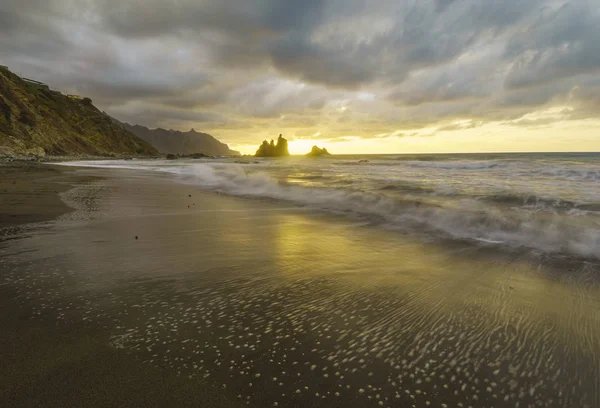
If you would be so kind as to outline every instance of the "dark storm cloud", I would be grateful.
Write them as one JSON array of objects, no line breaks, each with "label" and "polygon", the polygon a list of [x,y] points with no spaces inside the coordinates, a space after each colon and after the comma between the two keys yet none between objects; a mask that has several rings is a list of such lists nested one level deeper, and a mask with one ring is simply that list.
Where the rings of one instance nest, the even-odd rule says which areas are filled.
[{"label": "dark storm cloud", "polygon": [[19,26],[21,18],[18,14],[6,11],[0,11],[0,33],[9,33],[15,30]]},{"label": "dark storm cloud", "polygon": [[253,0],[242,3],[232,0],[200,2],[190,1],[173,2],[147,2],[140,8],[129,3],[115,4],[105,8],[111,11],[101,16],[104,27],[118,35],[128,38],[150,38],[161,35],[184,35],[192,39],[201,38],[208,47],[208,52],[217,64],[226,65],[234,64],[243,66],[272,65],[285,73],[303,80],[340,86],[354,87],[375,77],[370,67],[364,64],[364,55],[356,44],[336,48],[315,44],[311,38],[314,31],[334,14],[338,17],[345,15],[343,11],[329,8],[325,0],[282,1],[278,0]]},{"label": "dark storm cloud", "polygon": [[506,57],[513,61],[513,67],[507,78],[507,86],[511,88],[517,88],[533,86],[570,77],[584,73],[600,71],[600,44],[598,40],[600,33],[600,7],[597,2],[590,2],[586,0],[567,3],[555,10],[542,13],[538,19],[527,31],[524,36],[514,36],[508,44]]},{"label": "dark storm cloud", "polygon": [[[600,8],[596,0],[416,0],[412,1],[322,0],[4,0],[0,6],[0,62],[27,76],[34,76],[58,88],[91,96],[96,101],[126,116],[128,121],[223,123],[224,117],[245,122],[251,118],[302,117],[301,123],[346,123],[349,119],[335,110],[354,103],[352,125],[367,134],[389,126],[424,124],[455,118],[471,117],[478,120],[506,120],[554,103],[571,104],[583,115],[597,115],[600,66]],[[379,129],[369,133],[367,127]]]},{"label": "dark storm cloud", "polygon": [[[189,0],[173,2],[155,0],[138,5],[131,2],[105,1],[99,15],[105,29],[127,38],[144,38],[193,32],[214,45],[213,54],[226,62],[257,64],[268,60],[282,73],[304,80],[339,87],[354,88],[377,80],[398,81],[413,69],[437,64],[453,59],[483,37],[489,36],[517,22],[535,10],[535,1],[513,2],[462,0],[451,2],[427,1],[409,2],[382,2],[375,4],[366,1],[316,0],[253,0],[242,3],[230,0],[196,2]],[[368,40],[363,37],[374,27],[356,27],[353,21],[363,13],[375,27],[382,21],[392,20],[390,29],[375,34]],[[329,33],[324,41],[314,37],[327,30],[337,30],[339,34]]]},{"label": "dark storm cloud", "polygon": [[340,52],[336,55],[331,53],[327,48],[312,46],[302,39],[291,38],[288,42],[278,42],[273,48],[270,55],[274,65],[281,71],[306,81],[325,84],[336,87],[354,88],[371,81],[375,78],[374,66],[365,62],[357,63],[355,62],[368,60],[368,53],[362,53],[360,47],[350,47],[344,52]]},{"label": "dark storm cloud", "polygon": [[142,123],[147,126],[152,128],[157,127],[175,127],[178,123],[180,128],[188,130],[198,124],[204,126],[209,126],[214,127],[223,126],[231,121],[226,118],[216,113],[199,111],[173,109],[169,107],[148,105],[134,106],[117,106],[109,107],[105,110],[110,114],[125,122],[132,123]]},{"label": "dark storm cloud", "polygon": [[297,113],[321,109],[325,104],[328,96],[332,96],[331,92],[324,88],[319,88],[302,85],[295,83],[284,82],[277,80],[264,80],[247,85],[240,89],[233,91],[229,97],[229,104],[236,106],[237,110],[250,116],[268,118],[278,117],[284,114]]},{"label": "dark storm cloud", "polygon": [[441,12],[445,10],[446,8],[454,2],[457,0],[435,0],[436,11]]}]

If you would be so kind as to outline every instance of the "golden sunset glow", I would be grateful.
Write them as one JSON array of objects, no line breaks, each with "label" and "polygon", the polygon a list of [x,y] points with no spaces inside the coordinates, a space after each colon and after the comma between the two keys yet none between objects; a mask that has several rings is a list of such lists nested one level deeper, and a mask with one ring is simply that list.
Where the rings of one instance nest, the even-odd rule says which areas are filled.
[{"label": "golden sunset glow", "polygon": [[598,45],[600,14],[592,1],[499,2],[464,0],[425,0],[417,2],[348,2],[337,0],[280,3],[248,1],[242,5],[234,0],[178,1],[148,0],[141,9],[130,1],[105,0],[99,8],[57,0],[32,9],[22,18],[17,10],[9,20],[21,23],[4,25],[8,31],[0,39],[1,60],[15,72],[50,84],[65,93],[90,96],[98,107],[120,121],[155,128],[205,131],[245,154],[253,154],[263,140],[275,139],[283,133],[293,154],[305,154],[315,145],[328,148],[333,154],[546,151],[599,151],[600,62]]},{"label": "golden sunset glow", "polygon": [[518,407],[600,408],[600,0],[0,0],[0,407],[147,407],[349,408]]},{"label": "golden sunset glow", "polygon": [[[329,151],[335,154],[374,154],[397,153],[443,153],[510,152],[534,152],[538,151],[553,152],[567,151],[572,152],[600,151],[600,120],[593,119],[560,121],[550,121],[546,124],[526,126],[520,125],[525,120],[556,119],[548,117],[548,110],[527,115],[514,121],[485,123],[477,127],[470,127],[470,120],[455,121],[449,125],[465,128],[453,130],[443,130],[443,127],[435,128],[410,129],[372,137],[368,134],[359,134],[328,138],[323,135],[313,138],[298,138],[290,137],[289,150],[292,155],[304,155],[315,145],[327,147]],[[255,154],[256,145],[232,145],[243,154]],[[262,134],[266,140],[272,137],[268,134]],[[408,134],[403,136],[397,134]]]}]

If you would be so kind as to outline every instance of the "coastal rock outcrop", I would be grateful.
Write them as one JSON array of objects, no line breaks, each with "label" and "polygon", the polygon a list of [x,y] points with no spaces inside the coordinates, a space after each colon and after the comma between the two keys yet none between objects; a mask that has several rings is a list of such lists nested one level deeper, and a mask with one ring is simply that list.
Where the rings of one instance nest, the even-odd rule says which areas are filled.
[{"label": "coastal rock outcrop", "polygon": [[91,99],[75,95],[65,95],[38,81],[20,77],[4,67],[0,65],[0,156],[14,157],[19,156],[43,156],[48,155],[67,156],[140,156],[157,155],[158,151],[149,143],[114,124],[109,116],[97,109],[92,103]]},{"label": "coastal rock outcrop", "polygon": [[331,155],[327,150],[326,148],[319,148],[317,145],[313,146],[311,152],[310,152],[305,156],[312,157],[329,156]]},{"label": "coastal rock outcrop", "polygon": [[288,148],[288,141],[279,134],[276,145],[273,139],[269,142],[265,140],[256,152],[255,157],[281,157],[290,155]]}]

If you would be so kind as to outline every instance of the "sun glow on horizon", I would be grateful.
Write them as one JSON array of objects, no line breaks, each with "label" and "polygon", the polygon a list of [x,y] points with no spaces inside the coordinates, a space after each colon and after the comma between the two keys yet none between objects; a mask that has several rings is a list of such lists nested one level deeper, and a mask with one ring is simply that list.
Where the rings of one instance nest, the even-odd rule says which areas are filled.
[{"label": "sun glow on horizon", "polygon": [[[560,106],[532,112],[514,120],[488,122],[484,123],[468,119],[461,119],[438,125],[412,129],[391,130],[386,133],[370,134],[367,129],[361,129],[363,133],[351,135],[340,135],[333,132],[315,132],[307,137],[294,137],[294,133],[309,133],[304,129],[292,129],[282,135],[289,140],[289,150],[292,155],[306,155],[314,145],[325,148],[333,154],[406,154],[533,152],[600,152],[600,119],[569,119],[568,115],[573,111],[571,107]],[[235,149],[245,154],[254,154],[260,143],[253,145],[234,145]]]},{"label": "sun glow on horizon", "polygon": [[305,155],[311,151],[312,147],[316,145],[320,147],[324,144],[323,141],[307,139],[298,139],[289,141],[288,145],[289,151],[291,155]]}]

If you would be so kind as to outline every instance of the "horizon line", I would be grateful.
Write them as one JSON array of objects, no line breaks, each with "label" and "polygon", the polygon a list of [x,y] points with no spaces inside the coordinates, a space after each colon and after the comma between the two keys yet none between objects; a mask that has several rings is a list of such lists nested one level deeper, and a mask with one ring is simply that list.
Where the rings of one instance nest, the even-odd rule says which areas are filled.
[{"label": "horizon line", "polygon": [[[511,151],[505,152],[484,151],[480,152],[435,152],[427,153],[419,152],[421,153],[399,152],[373,153],[341,153],[339,154],[331,153],[329,157],[334,156],[348,156],[391,155],[439,155],[474,154],[600,154],[600,151]],[[297,156],[302,157],[308,154],[291,154],[288,156],[280,156],[274,158]],[[250,156],[255,157],[254,154],[243,154],[240,156]]]}]

